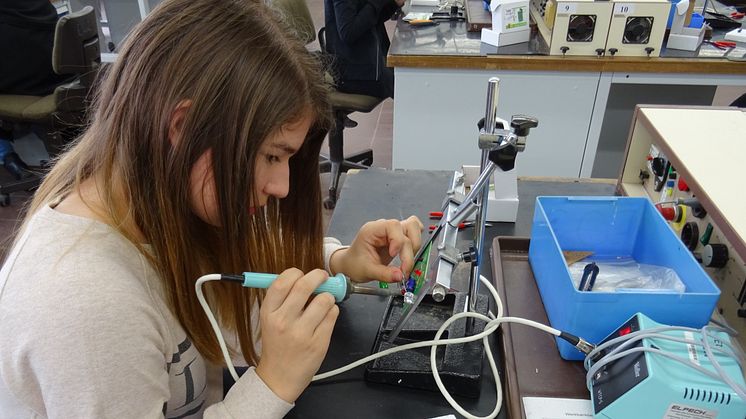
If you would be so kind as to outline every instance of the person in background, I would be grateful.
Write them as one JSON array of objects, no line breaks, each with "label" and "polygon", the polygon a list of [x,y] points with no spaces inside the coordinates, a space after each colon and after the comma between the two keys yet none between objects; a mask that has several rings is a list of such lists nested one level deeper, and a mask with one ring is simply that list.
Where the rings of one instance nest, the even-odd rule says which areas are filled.
[{"label": "person in background", "polygon": [[384,23],[391,18],[398,9],[404,5],[405,0],[324,0],[326,48],[333,59],[333,67],[338,85],[337,89],[343,92],[361,94],[383,98],[394,97],[394,80],[393,69],[386,66],[386,58],[390,44]]},{"label": "person in background", "polygon": [[[58,85],[65,81],[64,77],[57,75],[52,69],[52,57],[55,29],[58,17],[55,7],[47,0],[1,0],[0,8],[0,94],[10,94],[40,96],[51,94]],[[5,169],[18,180],[30,176],[27,166],[14,151],[12,143],[12,128],[0,124],[0,159],[4,164]]]},{"label": "person in background", "polygon": [[[349,247],[323,235],[318,156],[325,134],[332,125],[332,110],[321,64],[262,1],[230,0],[165,0],[134,28],[99,85],[88,128],[56,162],[36,192],[19,233],[0,272],[0,411],[3,417],[136,418],[280,418],[288,412],[318,370],[326,354],[339,309],[329,293],[311,294],[331,274],[343,273],[355,281],[397,282],[408,276],[421,243],[422,223],[416,218],[371,221],[362,226]],[[194,283],[204,274],[245,272],[279,273],[278,279],[265,291],[222,281],[205,284],[204,293],[219,322],[236,363],[250,366],[224,396],[222,378],[225,364],[216,336],[199,303]],[[397,255],[402,266],[388,266]]]}]

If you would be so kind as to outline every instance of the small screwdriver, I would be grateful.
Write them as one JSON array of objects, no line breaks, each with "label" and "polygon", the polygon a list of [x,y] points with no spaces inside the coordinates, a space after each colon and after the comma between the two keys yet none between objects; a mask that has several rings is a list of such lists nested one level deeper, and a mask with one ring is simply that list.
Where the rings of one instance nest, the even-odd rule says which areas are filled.
[{"label": "small screwdriver", "polygon": [[[352,282],[346,275],[340,273],[334,276],[330,276],[327,280],[314,290],[314,294],[327,292],[333,295],[337,303],[341,302],[349,298],[352,293],[385,296],[396,296],[401,295],[400,291],[393,288],[381,288],[365,287]],[[275,274],[248,272],[238,275],[223,275],[223,277],[230,277],[230,279],[241,280],[244,287],[267,289],[279,276]]]}]

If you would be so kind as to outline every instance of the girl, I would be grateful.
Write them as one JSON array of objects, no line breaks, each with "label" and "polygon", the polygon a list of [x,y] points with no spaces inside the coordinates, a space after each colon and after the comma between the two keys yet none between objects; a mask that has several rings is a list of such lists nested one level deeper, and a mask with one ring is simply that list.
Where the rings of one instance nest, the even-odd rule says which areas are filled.
[{"label": "girl", "polygon": [[[4,417],[282,417],[310,381],[325,355],[338,311],[329,293],[312,297],[312,291],[332,273],[343,272],[355,280],[400,281],[412,268],[423,225],[414,217],[404,221],[380,220],[364,225],[349,248],[322,236],[318,154],[331,118],[320,66],[262,2],[242,0],[166,0],[132,32],[100,89],[90,127],[56,164],[33,199],[20,234],[0,273],[0,405]],[[283,272],[267,292],[214,282],[204,288],[235,355],[251,367],[222,399],[221,351],[193,290],[196,279],[206,273],[236,273],[244,271]],[[387,266],[398,253],[402,269]]]}]

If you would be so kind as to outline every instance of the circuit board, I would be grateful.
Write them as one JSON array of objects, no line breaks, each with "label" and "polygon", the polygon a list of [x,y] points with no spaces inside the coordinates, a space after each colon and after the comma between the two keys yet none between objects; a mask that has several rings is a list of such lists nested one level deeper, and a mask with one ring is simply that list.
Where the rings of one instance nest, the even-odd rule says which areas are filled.
[{"label": "circuit board", "polygon": [[427,276],[429,268],[429,260],[432,244],[432,240],[426,247],[417,261],[416,261],[409,278],[402,282],[402,294],[404,298],[404,310],[406,311],[410,309],[416,299],[417,296],[427,281]]}]

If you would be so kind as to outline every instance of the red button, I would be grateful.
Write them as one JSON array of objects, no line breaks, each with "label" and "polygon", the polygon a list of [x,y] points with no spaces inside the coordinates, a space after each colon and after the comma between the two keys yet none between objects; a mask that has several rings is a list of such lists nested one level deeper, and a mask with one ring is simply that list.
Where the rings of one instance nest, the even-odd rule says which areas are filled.
[{"label": "red button", "polygon": [[657,209],[659,210],[665,220],[669,221],[673,221],[676,216],[676,212],[674,208],[672,207],[663,207],[660,205],[656,205]]},{"label": "red button", "polygon": [[632,331],[630,326],[629,326],[622,328],[619,332],[619,336],[623,336],[628,334]]},{"label": "red button", "polygon": [[686,182],[681,178],[679,178],[678,185],[678,189],[681,191],[689,191],[689,188]]}]

